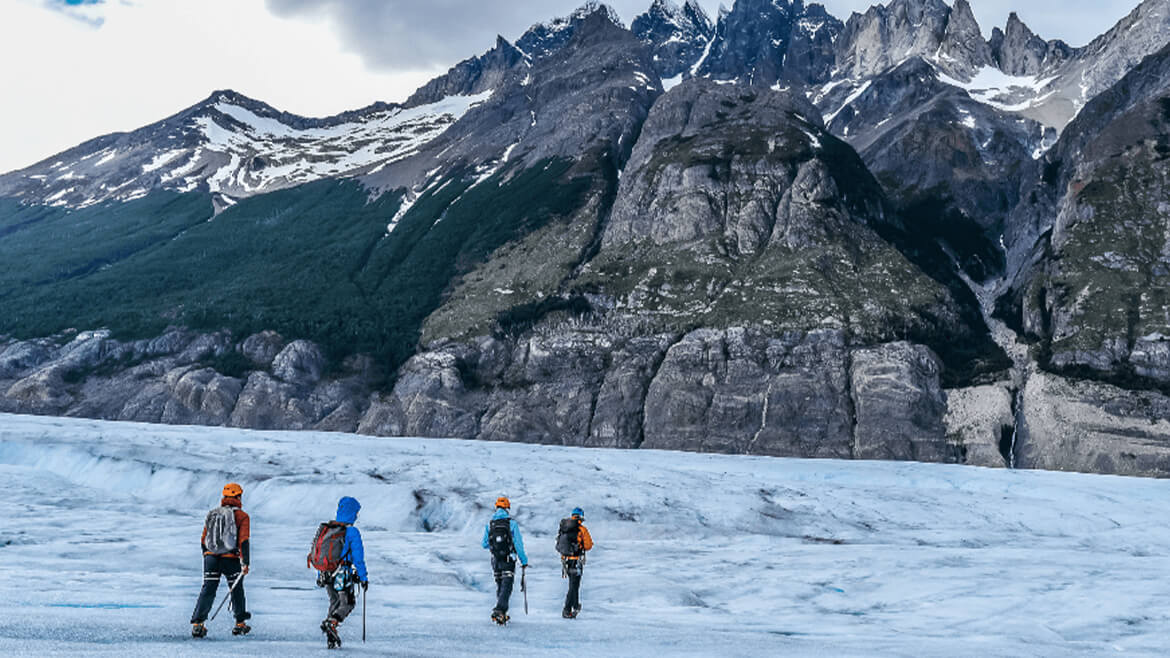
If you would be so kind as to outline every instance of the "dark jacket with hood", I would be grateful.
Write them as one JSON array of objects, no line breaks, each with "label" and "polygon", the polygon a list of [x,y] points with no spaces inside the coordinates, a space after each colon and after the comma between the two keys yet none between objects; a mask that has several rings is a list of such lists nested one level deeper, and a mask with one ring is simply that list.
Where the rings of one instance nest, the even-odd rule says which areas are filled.
[{"label": "dark jacket with hood", "polygon": [[347,496],[340,499],[336,517],[336,522],[347,524],[346,533],[342,553],[342,560],[351,564],[355,568],[359,582],[368,582],[368,576],[364,559],[364,549],[360,531],[352,525],[356,522],[357,514],[361,507],[359,502],[355,499]]}]

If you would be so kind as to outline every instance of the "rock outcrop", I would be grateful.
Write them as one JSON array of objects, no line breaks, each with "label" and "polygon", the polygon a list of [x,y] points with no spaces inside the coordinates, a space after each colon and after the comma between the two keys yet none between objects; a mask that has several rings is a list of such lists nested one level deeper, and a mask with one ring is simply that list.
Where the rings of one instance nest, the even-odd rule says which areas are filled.
[{"label": "rock outcrop", "polygon": [[250,360],[249,369],[234,376],[224,374],[231,354],[247,360],[246,351],[256,355],[257,343],[280,339],[269,331],[237,342],[226,333],[204,334],[175,329],[156,339],[124,342],[110,338],[107,332],[89,332],[39,341],[30,347],[27,342],[14,342],[3,349],[10,355],[34,353],[38,356],[19,363],[9,360],[9,368],[0,379],[0,411],[65,415],[106,419],[175,424],[201,424],[273,429],[322,429],[354,431],[379,371],[368,361],[350,359],[325,379],[325,359],[319,347],[304,340],[293,341],[278,354],[270,367]]},{"label": "rock outcrop", "polygon": [[1070,380],[1049,373],[1037,372],[1030,377],[1021,397],[1021,422],[1017,445],[1016,463],[1018,467],[1162,477],[1170,477],[1170,397],[1152,391],[1136,392],[1096,382]]},{"label": "rock outcrop", "polygon": [[1045,41],[1039,37],[1021,20],[1016,12],[1011,13],[1004,29],[994,28],[989,42],[992,58],[998,68],[1009,75],[1018,76],[1037,76],[1048,70],[1052,70],[1062,64],[1074,54],[1074,50],[1062,41]]},{"label": "rock outcrop", "polygon": [[707,14],[695,0],[688,0],[681,7],[672,0],[654,0],[648,11],[635,18],[631,25],[631,31],[651,52],[658,75],[663,79],[674,78],[689,72],[707,51],[707,47],[714,35],[714,26]]},{"label": "rock outcrop", "polygon": [[779,84],[816,84],[828,81],[834,66],[834,46],[843,25],[817,4],[805,6],[803,0],[738,0],[730,11],[719,16],[713,39],[703,58],[695,64],[695,75],[717,80],[736,81],[752,86],[767,87]]}]

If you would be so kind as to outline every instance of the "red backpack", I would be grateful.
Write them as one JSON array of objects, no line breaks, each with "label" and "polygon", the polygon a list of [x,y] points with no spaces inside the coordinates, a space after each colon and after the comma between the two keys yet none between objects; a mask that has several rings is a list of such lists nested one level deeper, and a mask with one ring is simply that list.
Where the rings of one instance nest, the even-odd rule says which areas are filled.
[{"label": "red backpack", "polygon": [[320,524],[307,558],[308,565],[316,570],[324,572],[334,572],[343,564],[342,553],[345,543],[346,525],[333,521]]}]

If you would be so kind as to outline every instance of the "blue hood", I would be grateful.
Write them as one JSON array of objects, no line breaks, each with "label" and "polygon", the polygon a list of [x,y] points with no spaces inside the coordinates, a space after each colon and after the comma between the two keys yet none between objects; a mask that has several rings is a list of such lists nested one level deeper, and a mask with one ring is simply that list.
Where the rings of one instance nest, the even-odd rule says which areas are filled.
[{"label": "blue hood", "polygon": [[340,523],[352,524],[356,521],[357,515],[361,507],[360,503],[354,498],[346,496],[340,499],[336,519]]},{"label": "blue hood", "polygon": [[492,520],[505,518],[511,518],[508,510],[501,508],[497,508],[492,516]]}]

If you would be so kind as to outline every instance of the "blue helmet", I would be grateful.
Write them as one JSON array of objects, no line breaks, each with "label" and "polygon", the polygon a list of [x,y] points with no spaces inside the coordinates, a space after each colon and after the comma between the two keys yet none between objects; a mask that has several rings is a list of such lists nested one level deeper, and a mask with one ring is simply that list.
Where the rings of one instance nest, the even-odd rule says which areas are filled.
[{"label": "blue helmet", "polygon": [[583,519],[584,515],[583,510],[579,507],[575,507],[572,511],[571,515],[575,517],[579,517]]}]

